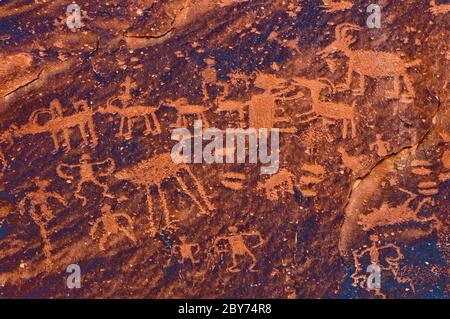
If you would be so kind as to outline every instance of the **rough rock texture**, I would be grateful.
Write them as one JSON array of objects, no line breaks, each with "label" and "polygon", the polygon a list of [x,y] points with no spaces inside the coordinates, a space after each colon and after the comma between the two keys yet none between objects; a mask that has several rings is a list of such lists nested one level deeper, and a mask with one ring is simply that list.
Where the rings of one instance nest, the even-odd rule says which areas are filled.
[{"label": "rough rock texture", "polygon": [[[450,153],[449,51],[449,4],[438,0],[381,1],[382,29],[369,29],[366,24],[368,1],[270,0],[139,0],[81,1],[82,28],[69,30],[66,23],[67,0],[35,1],[17,0],[0,3],[0,103],[1,107],[0,297],[101,298],[448,298]],[[176,142],[170,138],[175,125],[191,127],[195,118],[214,128],[245,127],[280,129],[280,171],[273,176],[260,175],[260,164],[174,164],[168,154]],[[82,289],[68,289],[66,267],[78,263],[82,273]],[[382,268],[382,288],[367,288],[367,265],[376,264]]]}]

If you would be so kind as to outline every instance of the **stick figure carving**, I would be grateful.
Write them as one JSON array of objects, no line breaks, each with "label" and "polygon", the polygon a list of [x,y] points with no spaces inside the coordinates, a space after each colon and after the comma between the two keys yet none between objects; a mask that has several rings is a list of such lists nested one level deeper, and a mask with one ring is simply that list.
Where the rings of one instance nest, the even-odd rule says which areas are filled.
[{"label": "stick figure carving", "polygon": [[351,124],[351,136],[353,139],[356,135],[356,114],[355,110],[356,102],[355,100],[351,106],[343,103],[324,101],[321,98],[322,91],[327,89],[334,93],[335,89],[332,83],[328,79],[311,80],[301,77],[294,77],[293,82],[297,85],[305,87],[310,90],[312,107],[310,111],[299,115],[300,119],[307,117],[300,122],[303,123],[307,123],[321,116],[325,121],[330,120],[343,120],[342,135],[345,140],[348,134],[348,125]]},{"label": "stick figure carving", "polygon": [[[166,227],[172,227],[172,224],[177,221],[172,221],[167,203],[167,200],[161,188],[161,184],[166,180],[171,178],[175,178],[184,193],[187,194],[200,210],[200,214],[209,214],[208,211],[215,208],[210,202],[202,185],[192,172],[188,165],[184,164],[177,164],[173,162],[170,153],[165,153],[143,161],[128,169],[123,169],[115,174],[116,178],[126,180],[145,188],[150,224],[150,233],[153,237],[159,229],[155,223],[156,219],[153,205],[153,201],[150,189],[151,185],[156,185],[162,204],[163,212],[163,216]],[[204,205],[196,197],[183,180],[178,174],[185,170],[193,181],[198,192],[204,203]]]},{"label": "stick figure carving", "polygon": [[[131,93],[131,89],[136,88],[136,84],[132,82],[130,77],[127,77],[122,85],[123,93],[119,96],[108,99],[105,107],[98,109],[97,113],[104,114],[120,115],[120,123],[119,132],[115,135],[118,137],[123,137],[129,140],[132,136],[133,123],[135,119],[144,118],[145,128],[144,135],[157,135],[161,133],[161,128],[160,123],[157,117],[156,112],[161,106],[135,105],[130,106],[133,97]],[[117,101],[121,102],[121,107],[115,105],[113,104]]]},{"label": "stick figure carving", "polygon": [[276,174],[270,177],[263,182],[258,182],[257,189],[260,190],[264,190],[267,199],[271,201],[277,201],[279,198],[279,192],[284,191],[283,194],[288,193],[294,195],[294,184],[295,176],[287,169],[283,168]]},{"label": "stick figure carving", "polygon": [[[104,232],[101,236],[99,242],[99,247],[101,251],[105,250],[105,245],[111,235],[118,235],[122,233],[135,244],[138,242],[132,232],[133,226],[133,221],[131,217],[127,214],[118,212],[114,213],[111,212],[111,205],[106,204],[101,207],[102,216],[96,220],[89,233],[92,240],[101,224]],[[121,218],[125,223],[123,227],[119,222]]]},{"label": "stick figure carving", "polygon": [[[395,279],[399,283],[407,283],[414,292],[415,290],[414,284],[410,278],[402,278],[399,269],[399,263],[404,257],[399,247],[393,244],[380,245],[378,235],[371,235],[370,238],[371,242],[371,246],[358,252],[354,250],[353,254],[355,269],[354,273],[350,276],[354,279],[353,285],[357,286],[359,282],[360,288],[364,288],[367,276],[364,272],[365,269],[362,266],[362,259],[366,254],[370,259],[371,264],[379,265],[381,269],[387,271],[391,271]],[[367,288],[367,290],[374,290],[377,295],[385,298],[385,295],[381,292],[381,288]],[[385,255],[384,262],[380,259],[381,252],[387,253],[392,252],[393,256]],[[382,265],[385,262],[387,266]]]},{"label": "stick figure carving", "polygon": [[39,229],[43,244],[43,252],[45,259],[45,264],[46,268],[50,267],[52,263],[51,248],[51,244],[49,238],[49,234],[46,228],[48,223],[54,216],[53,212],[48,201],[51,197],[59,202],[64,206],[68,206],[66,200],[59,194],[55,192],[47,191],[47,188],[51,182],[37,178],[33,181],[37,188],[37,190],[27,193],[25,197],[19,202],[18,209],[20,215],[25,215],[27,203],[29,206],[29,214],[33,221],[39,228]]},{"label": "stick figure carving", "polygon": [[221,242],[227,242],[229,245],[229,251],[231,255],[232,259],[232,266],[227,269],[228,271],[233,272],[239,272],[238,266],[238,262],[237,258],[246,256],[251,258],[252,262],[249,268],[249,272],[258,272],[253,268],[256,266],[257,260],[254,254],[250,250],[247,246],[245,241],[245,237],[251,237],[253,236],[258,238],[258,243],[251,248],[256,248],[263,245],[265,241],[262,237],[259,231],[256,231],[244,233],[238,233],[238,230],[236,226],[231,226],[227,228],[230,234],[231,235],[216,238],[214,242],[214,251],[218,254],[228,252],[228,250],[221,248]]},{"label": "stick figure carving", "polygon": [[95,175],[94,171],[94,167],[97,167],[109,163],[107,171],[104,173],[97,173],[98,176],[108,176],[114,172],[115,168],[115,162],[110,157],[103,161],[97,162],[92,161],[90,154],[82,154],[79,164],[59,164],[56,169],[57,175],[62,178],[71,180],[75,178],[74,177],[65,173],[64,174],[64,169],[79,169],[80,179],[77,183],[77,187],[75,193],[75,197],[82,200],[82,204],[84,207],[87,203],[87,198],[81,194],[82,189],[83,185],[90,182],[99,187],[102,188],[102,195],[105,197],[114,198],[114,195],[108,193],[108,186],[100,182]]},{"label": "stick figure carving", "polygon": [[400,80],[402,77],[406,86],[407,92],[405,98],[415,98],[415,91],[407,71],[410,68],[419,64],[421,60],[417,60],[410,62],[406,62],[396,55],[392,53],[366,50],[353,50],[350,46],[357,41],[354,37],[347,33],[352,30],[360,31],[362,28],[356,25],[348,23],[344,23],[337,26],[335,30],[336,36],[336,40],[334,41],[324,49],[318,53],[321,57],[326,57],[340,51],[349,59],[349,63],[346,82],[339,87],[345,90],[349,90],[353,81],[353,76],[355,72],[360,76],[359,90],[354,92],[359,95],[364,95],[365,91],[365,87],[366,77],[380,78],[383,77],[394,77],[394,88],[393,92],[389,93],[387,97],[390,98],[399,99],[401,91]]},{"label": "stick figure carving", "polygon": [[192,244],[187,242],[187,237],[185,236],[180,236],[180,239],[179,237],[181,243],[173,246],[172,250],[175,254],[177,250],[180,255],[178,262],[179,264],[183,264],[188,260],[193,264],[191,265],[198,264],[200,261],[195,258],[194,255],[200,250],[200,246],[196,243]]}]

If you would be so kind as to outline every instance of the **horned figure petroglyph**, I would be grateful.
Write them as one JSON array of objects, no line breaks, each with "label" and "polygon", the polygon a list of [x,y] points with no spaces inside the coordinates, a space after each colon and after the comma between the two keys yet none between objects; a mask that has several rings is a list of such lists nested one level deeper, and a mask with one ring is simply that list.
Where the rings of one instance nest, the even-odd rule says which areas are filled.
[{"label": "horned figure petroglyph", "polygon": [[351,136],[353,139],[356,135],[356,113],[355,111],[356,101],[353,102],[352,106],[338,102],[323,101],[321,97],[322,90],[328,90],[332,93],[335,93],[335,89],[332,83],[326,79],[311,80],[301,77],[295,77],[292,79],[294,84],[310,89],[312,110],[297,116],[301,118],[307,117],[300,123],[307,123],[321,116],[325,121],[330,120],[343,120],[342,134],[343,138],[346,138],[348,134],[348,125],[351,124]]},{"label": "horned figure petroglyph", "polygon": [[277,174],[273,175],[263,182],[258,182],[257,187],[258,190],[264,190],[266,198],[272,201],[277,201],[279,198],[279,192],[282,192],[282,194],[288,193],[294,195],[294,183],[295,177],[288,169],[282,168]]},{"label": "horned figure petroglyph", "polygon": [[[62,132],[63,134],[64,143],[67,147],[67,151],[71,150],[70,137],[70,129],[77,127],[80,130],[81,136],[85,145],[89,144],[88,132],[86,128],[87,127],[89,131],[89,135],[92,140],[91,144],[92,148],[96,146],[98,142],[93,121],[93,113],[88,105],[87,101],[80,101],[73,104],[77,112],[74,115],[64,116],[62,112],[62,107],[59,101],[56,99],[50,103],[50,109],[38,109],[33,112],[30,117],[28,123],[14,130],[14,136],[19,137],[44,133],[50,133],[55,149],[60,149],[60,144],[58,140],[58,133]],[[42,125],[37,121],[40,114],[50,114],[51,119]]]},{"label": "horned figure petroglyph", "polygon": [[[157,117],[156,112],[161,106],[135,105],[130,105],[133,98],[131,93],[131,89],[136,87],[135,83],[132,82],[130,77],[127,76],[122,86],[123,92],[120,96],[109,98],[105,107],[99,108],[97,112],[101,114],[106,114],[119,115],[120,121],[119,132],[115,135],[118,137],[123,137],[129,140],[132,136],[132,132],[134,121],[140,118],[144,119],[145,126],[144,135],[157,135],[161,133],[161,128],[160,123]],[[115,105],[116,100],[120,102],[121,106]]]},{"label": "horned figure petroglyph", "polygon": [[[67,206],[67,202],[60,194],[51,191],[47,191],[47,187],[51,182],[37,178],[33,181],[37,188],[37,190],[27,193],[25,197],[19,202],[18,209],[20,215],[24,215],[28,211],[30,216],[35,224],[39,227],[39,229],[43,244],[43,252],[45,259],[45,264],[46,268],[50,267],[52,263],[51,248],[51,244],[49,238],[49,234],[46,228],[48,223],[54,216],[53,212],[48,201],[51,197],[59,202],[64,206]],[[29,204],[29,208],[27,211],[26,208]]]},{"label": "horned figure petroglyph", "polygon": [[[89,233],[93,240],[98,229],[101,225],[104,231],[99,240],[99,247],[101,251],[105,250],[105,245],[109,238],[113,235],[118,235],[122,233],[135,244],[138,242],[132,232],[133,226],[133,221],[131,217],[127,214],[118,212],[114,213],[111,212],[111,205],[106,204],[101,207],[102,216],[96,220]],[[119,222],[121,218],[125,224],[123,227]]]},{"label": "horned figure petroglyph", "polygon": [[450,4],[441,4],[437,5],[435,0],[431,0],[430,3],[431,9],[430,7],[430,12],[434,15],[436,16],[441,14],[445,14],[449,12],[450,12]]},{"label": "horned figure petroglyph", "polygon": [[180,98],[176,100],[171,102],[170,102],[169,106],[176,109],[177,115],[177,122],[173,127],[181,128],[182,127],[187,127],[188,116],[195,116],[197,120],[202,120],[203,127],[207,128],[209,127],[209,123],[207,119],[205,113],[212,107],[207,107],[200,105],[190,104],[186,98]]},{"label": "horned figure petroglyph", "polygon": [[198,251],[199,253],[200,248],[199,244],[195,243],[194,244],[190,243],[187,242],[187,240],[186,236],[180,236],[180,244],[173,245],[172,252],[175,253],[178,251],[179,255],[178,264],[184,264],[188,260],[193,264],[191,265],[198,264],[200,261],[195,258],[194,256]]},{"label": "horned figure petroglyph", "polygon": [[232,266],[226,269],[230,272],[239,272],[238,265],[238,257],[243,257],[247,256],[251,258],[252,262],[249,268],[249,272],[258,272],[253,268],[256,266],[257,260],[254,254],[250,250],[247,246],[245,239],[247,237],[255,237],[258,239],[258,243],[251,247],[256,248],[263,245],[265,242],[260,233],[261,232],[256,231],[244,233],[238,233],[238,230],[236,226],[228,226],[229,235],[216,238],[214,242],[214,251],[219,254],[228,252],[228,249],[221,248],[225,242],[229,244],[229,249],[232,259]]},{"label": "horned figure petroglyph", "polygon": [[[175,164],[172,159],[170,153],[165,153],[143,161],[128,169],[124,169],[115,173],[116,178],[126,180],[145,188],[150,224],[150,233],[153,237],[159,229],[155,224],[156,218],[153,206],[153,201],[150,189],[152,185],[156,186],[161,200],[163,211],[163,218],[165,223],[165,227],[172,227],[173,222],[171,217],[165,196],[161,188],[163,181],[171,178],[175,178],[184,193],[187,194],[200,210],[201,214],[209,214],[209,211],[215,208],[210,202],[202,185],[192,172],[188,165],[184,164]],[[197,199],[183,180],[178,174],[185,171],[193,181],[200,196],[204,203],[204,205]]]},{"label": "horned figure petroglyph", "polygon": [[351,1],[341,0],[322,0],[324,5],[320,6],[325,9],[325,11],[330,13],[340,11],[351,9],[353,7],[353,3]]},{"label": "horned figure petroglyph", "polygon": [[360,31],[362,28],[356,25],[348,23],[344,23],[337,26],[335,30],[336,36],[336,40],[334,41],[324,49],[317,54],[323,57],[327,57],[337,52],[341,52],[349,59],[349,63],[346,82],[339,87],[350,91],[353,80],[354,73],[359,74],[359,89],[355,93],[362,95],[365,93],[365,89],[366,77],[378,78],[385,77],[394,77],[394,90],[386,97],[397,99],[400,97],[401,89],[401,84],[400,79],[403,78],[407,91],[405,98],[415,98],[415,91],[413,85],[409,77],[407,69],[419,64],[421,60],[417,60],[410,62],[405,62],[398,56],[394,54],[386,52],[363,50],[353,50],[350,46],[357,41],[354,37],[347,33],[352,30]]},{"label": "horned figure petroglyph", "polygon": [[[361,265],[363,264],[362,260],[366,254],[370,259],[371,264],[378,265],[382,271],[391,271],[395,280],[399,283],[407,283],[414,292],[415,290],[414,284],[410,278],[402,278],[399,268],[399,263],[404,257],[399,247],[390,243],[383,245],[379,245],[379,239],[377,235],[371,235],[370,238],[371,242],[371,246],[360,251],[361,252],[354,251],[353,254],[355,270],[351,277],[354,281],[352,285],[357,286],[359,282],[360,288],[364,288],[364,284],[366,283],[367,276],[364,271],[367,270]],[[379,296],[385,298],[385,295],[381,292],[381,288],[370,288],[365,288],[369,291],[373,290]],[[386,253],[383,261],[380,257],[381,253]]]},{"label": "horned figure petroglyph", "polygon": [[87,203],[87,197],[81,194],[83,185],[90,182],[102,189],[102,195],[105,197],[114,198],[114,195],[108,193],[108,186],[100,182],[95,175],[94,171],[94,167],[98,167],[105,164],[109,163],[107,171],[104,173],[97,172],[98,176],[108,176],[114,172],[115,168],[115,164],[113,159],[109,158],[103,161],[99,162],[92,162],[90,154],[82,154],[79,164],[66,164],[62,163],[57,166],[56,171],[58,176],[64,179],[70,180],[74,179],[74,176],[64,173],[64,169],[79,169],[80,179],[77,183],[77,187],[75,193],[75,197],[82,200],[82,204],[84,207]]},{"label": "horned figure petroglyph", "polygon": [[434,216],[427,218],[418,217],[418,214],[426,203],[434,205],[434,199],[427,197],[422,199],[414,210],[410,206],[411,202],[415,200],[418,196],[418,195],[404,189],[399,189],[408,195],[408,199],[399,206],[397,207],[392,207],[389,203],[383,202],[380,208],[374,208],[369,214],[360,216],[359,224],[362,225],[363,230],[367,231],[379,227],[395,225],[411,222],[423,223],[432,222],[438,222]]}]

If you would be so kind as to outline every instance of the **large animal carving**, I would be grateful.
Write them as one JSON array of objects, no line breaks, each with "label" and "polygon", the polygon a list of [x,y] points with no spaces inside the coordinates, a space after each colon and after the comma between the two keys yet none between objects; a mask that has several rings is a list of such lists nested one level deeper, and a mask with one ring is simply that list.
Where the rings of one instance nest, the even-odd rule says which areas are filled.
[{"label": "large animal carving", "polygon": [[327,57],[337,52],[341,52],[349,59],[348,64],[347,78],[344,84],[339,86],[345,90],[350,90],[355,72],[359,75],[359,89],[354,92],[361,95],[365,94],[366,77],[378,78],[391,77],[394,79],[394,89],[385,97],[396,99],[400,98],[401,88],[401,79],[403,79],[406,89],[405,99],[415,98],[415,91],[411,80],[408,74],[408,69],[419,64],[421,60],[415,60],[410,62],[406,62],[397,55],[392,53],[368,50],[355,50],[350,47],[356,42],[355,37],[349,34],[349,31],[361,31],[362,27],[348,23],[344,23],[337,26],[335,30],[335,35],[336,39],[324,49],[318,53],[322,57]]}]

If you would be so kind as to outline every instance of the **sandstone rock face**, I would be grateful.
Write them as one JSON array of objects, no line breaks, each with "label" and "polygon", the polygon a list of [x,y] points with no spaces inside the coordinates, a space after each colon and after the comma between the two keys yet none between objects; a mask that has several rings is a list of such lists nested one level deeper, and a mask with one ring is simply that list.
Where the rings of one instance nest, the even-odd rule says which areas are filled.
[{"label": "sandstone rock face", "polygon": [[[450,182],[449,5],[440,0],[380,1],[381,27],[369,28],[376,18],[366,11],[372,1],[264,0],[142,0],[80,1],[80,26],[68,28],[76,17],[66,14],[68,0],[1,3],[0,7],[0,95],[1,163],[0,186],[0,297],[95,298],[448,298]],[[175,163],[170,151],[177,142],[171,138],[174,129],[186,127],[191,133],[196,119],[206,128],[279,129],[279,169],[273,174],[261,174],[262,163]],[[68,265],[81,267],[81,289],[67,288]],[[367,266],[377,265],[382,275],[381,287],[371,287]]]}]

